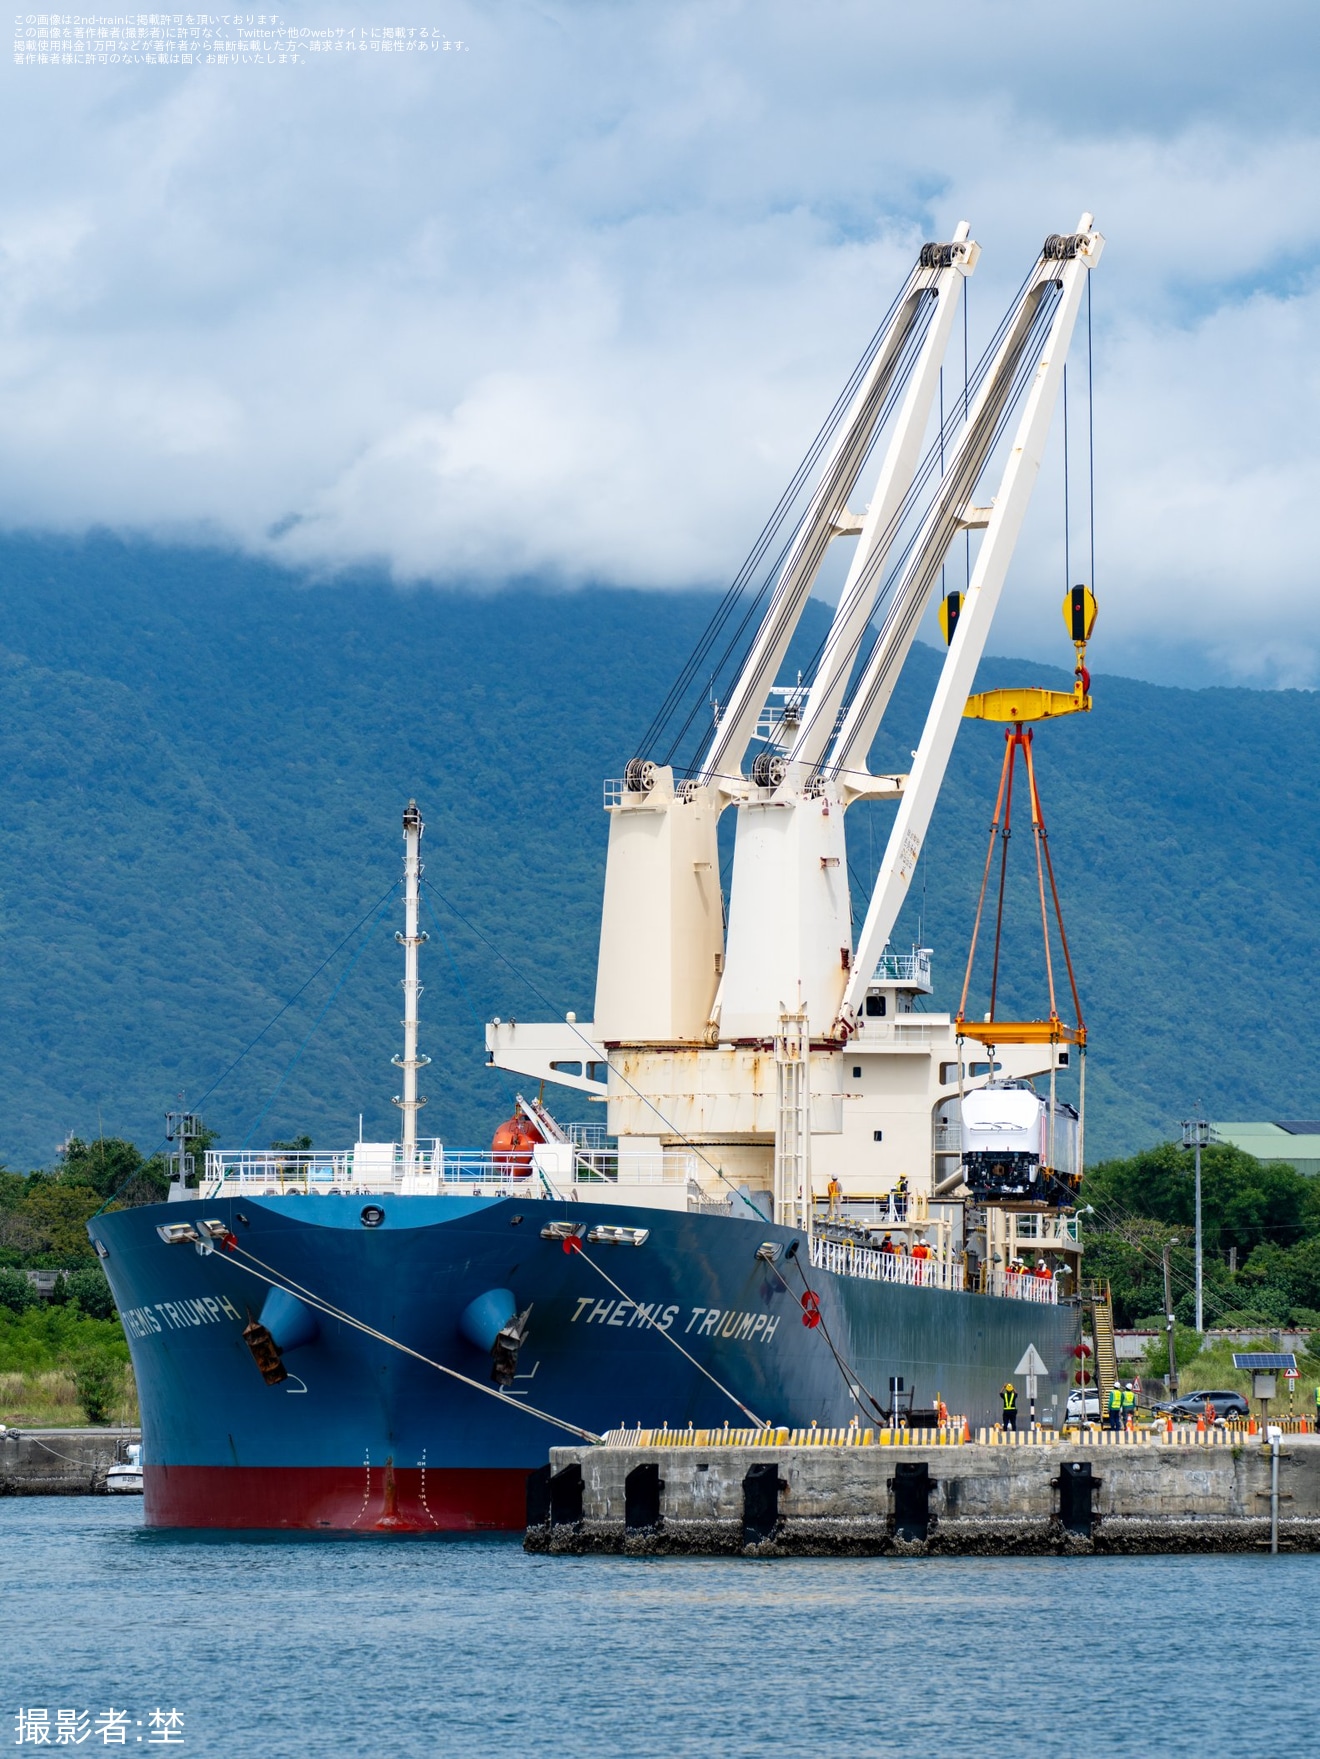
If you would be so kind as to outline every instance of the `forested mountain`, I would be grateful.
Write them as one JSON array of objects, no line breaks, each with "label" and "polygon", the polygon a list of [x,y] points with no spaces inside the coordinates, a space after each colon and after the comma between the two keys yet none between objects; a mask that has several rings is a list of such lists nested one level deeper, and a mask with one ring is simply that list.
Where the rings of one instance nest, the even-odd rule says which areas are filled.
[{"label": "forested mountain", "polygon": [[[3,950],[0,1155],[12,1168],[48,1164],[65,1134],[125,1136],[153,1148],[162,1114],[182,1091],[228,1146],[308,1133],[319,1143],[395,1132],[400,999],[397,898],[378,922],[369,915],[400,872],[400,810],[415,795],[425,812],[430,944],[424,953],[423,1044],[433,1057],[423,1129],[453,1143],[485,1141],[512,1088],[483,1062],[482,1020],[590,1011],[606,830],[600,779],[618,774],[713,608],[703,594],[400,591],[374,578],[305,583],[224,553],[9,538],[0,545],[0,946]],[[1094,650],[1096,712],[1041,728],[1035,747],[1064,905],[1092,1035],[1089,1086],[1092,1154],[1125,1152],[1165,1134],[1199,1097],[1212,1116],[1312,1117],[1320,1110],[1317,1014],[1310,1002],[1320,769],[1320,699],[1308,693],[1168,689],[1104,676],[1103,623]],[[899,937],[936,948],[939,1007],[957,999],[1002,747],[1000,728],[965,724]],[[1028,837],[1021,837],[1008,935],[1012,987],[1024,1008],[1044,994]],[[905,769],[939,655],[917,649],[872,762]],[[854,890],[874,873],[891,807],[849,813]],[[1044,677],[1038,667],[991,659],[983,684]]]}]

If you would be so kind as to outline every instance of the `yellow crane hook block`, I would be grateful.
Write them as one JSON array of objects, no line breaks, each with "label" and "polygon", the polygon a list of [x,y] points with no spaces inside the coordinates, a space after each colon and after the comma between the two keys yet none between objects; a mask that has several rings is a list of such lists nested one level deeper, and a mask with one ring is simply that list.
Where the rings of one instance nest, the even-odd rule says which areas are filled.
[{"label": "yellow crane hook block", "polygon": [[[964,718],[977,718],[997,722],[1022,724],[1091,710],[1090,675],[1085,666],[1085,650],[1095,623],[1097,608],[1093,593],[1085,586],[1079,585],[1069,590],[1063,601],[1063,617],[1076,650],[1075,684],[1072,693],[1036,687],[991,690],[970,696],[963,711]],[[951,619],[955,627],[960,606],[952,607],[951,601],[960,596],[953,593],[950,597]],[[941,605],[941,622],[946,623],[946,607]],[[946,639],[952,638],[946,625]]]}]

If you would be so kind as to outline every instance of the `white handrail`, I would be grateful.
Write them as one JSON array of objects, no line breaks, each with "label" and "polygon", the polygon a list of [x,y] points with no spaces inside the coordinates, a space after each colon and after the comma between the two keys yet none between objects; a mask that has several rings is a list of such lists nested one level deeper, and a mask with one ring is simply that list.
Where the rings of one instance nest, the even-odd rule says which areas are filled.
[{"label": "white handrail", "polygon": [[909,1254],[883,1252],[851,1244],[814,1237],[811,1244],[811,1259],[813,1266],[835,1274],[910,1286],[960,1290],[966,1286],[963,1262],[931,1257],[923,1259]]},{"label": "white handrail", "polygon": [[989,1280],[989,1293],[1007,1298],[1047,1305],[1058,1305],[1058,1285],[1055,1277],[1039,1277],[1028,1271],[1022,1272],[992,1268]]},{"label": "white handrail", "polygon": [[362,1145],[366,1151],[209,1150],[198,1194],[210,1197],[241,1191],[275,1193],[298,1192],[312,1194],[368,1193],[435,1194],[460,1187],[527,1189],[534,1172],[528,1157],[492,1154],[489,1150],[445,1150],[437,1143],[408,1156],[401,1145]]}]

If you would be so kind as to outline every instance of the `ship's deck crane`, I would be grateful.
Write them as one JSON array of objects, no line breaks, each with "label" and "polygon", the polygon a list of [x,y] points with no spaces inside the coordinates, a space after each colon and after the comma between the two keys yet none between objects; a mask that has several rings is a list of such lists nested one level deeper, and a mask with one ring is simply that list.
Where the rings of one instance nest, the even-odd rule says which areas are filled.
[{"label": "ship's deck crane", "polygon": [[[1039,466],[1085,279],[1104,243],[1085,214],[1077,233],[1049,238],[999,336],[931,504],[896,570],[879,635],[852,692],[842,725],[833,739],[835,717],[874,602],[881,545],[856,563],[838,608],[796,736],[778,770],[754,764],[752,780],[766,783],[740,804],[724,972],[712,1017],[713,1036],[736,1041],[770,1034],[787,999],[806,1009],[818,1037],[846,1037],[906,894]],[[959,533],[978,527],[985,536],[910,777],[873,777],[866,758],[952,543]],[[898,813],[855,954],[853,947],[842,814],[853,800],[900,795]],[[984,507],[974,501],[979,480],[1018,403],[1024,405],[996,497]]]},{"label": "ship's deck crane", "polygon": [[[891,832],[856,950],[853,973],[844,993],[837,1023],[845,1027],[857,1014],[869,975],[890,938],[920,852],[1039,469],[1069,345],[1089,275],[1099,260],[1104,242],[1089,213],[1082,216],[1075,234],[1047,238],[1028,292],[1038,311],[1047,295],[1054,293],[1053,308],[997,494],[985,514],[985,534]],[[866,755],[879,723],[875,705],[892,690],[892,661],[872,655],[827,764],[845,779],[864,769]],[[931,517],[932,555],[910,565],[912,592],[924,605],[938,576],[938,563],[958,527],[953,506],[936,506]],[[910,606],[902,615],[914,632],[920,607]],[[1023,362],[1006,358],[1003,365],[1017,377]],[[980,514],[968,506],[956,517],[969,522]],[[983,432],[976,444],[990,450],[990,437]],[[886,647],[883,632],[877,655]]]},{"label": "ship's deck crane", "polygon": [[[979,250],[963,222],[949,243],[924,245],[821,466],[819,481],[789,539],[765,611],[695,776],[677,783],[670,767],[634,758],[621,785],[606,799],[611,815],[594,1021],[602,1042],[706,1043],[711,1038],[712,1005],[725,958],[723,904],[720,894],[717,825],[724,807],[749,789],[740,766],[830,543],[838,536],[860,539],[853,570],[882,564],[897,525],[939,383],[940,368],[957,307],[956,291],[975,267]],[[902,397],[869,508],[859,517],[847,505],[884,419]],[[863,625],[872,606],[859,600]]]},{"label": "ship's deck crane", "polygon": [[[791,530],[784,499],[671,697],[679,712],[717,640],[731,652],[763,597],[768,602],[706,744],[677,775],[675,758],[694,709],[661,762],[649,738],[621,781],[605,784],[610,830],[594,1021],[489,1026],[490,1058],[505,1068],[606,1095],[598,1070],[609,1057],[610,1131],[642,1151],[649,1139],[716,1145],[725,1180],[755,1173],[767,1137],[789,1142],[784,1094],[801,1089],[790,1111],[802,1151],[774,1182],[809,1207],[810,1134],[841,1130],[839,1049],[856,1031],[869,985],[907,892],[1036,477],[1082,295],[1105,242],[1086,213],[1074,233],[1049,237],[955,411],[920,458],[959,292],[979,253],[964,224],[949,244],[927,246],[808,461],[821,464],[816,484]],[[872,776],[866,759],[954,538],[972,530],[983,536],[909,776]],[[858,542],[831,628],[805,683],[745,775],[742,770],[822,560],[835,536]],[[897,797],[897,814],[854,953],[843,827],[846,808],[858,798]],[[726,936],[717,835],[721,812],[734,802],[739,820]],[[858,480],[885,424],[889,433],[874,492],[864,515],[848,510]],[[1006,437],[1007,457],[995,496],[979,493],[980,478]],[[786,1065],[803,1063],[797,1086],[762,1066],[773,1041]],[[773,567],[750,609],[737,596],[766,558]],[[880,606],[879,632],[869,655],[862,648]]]}]

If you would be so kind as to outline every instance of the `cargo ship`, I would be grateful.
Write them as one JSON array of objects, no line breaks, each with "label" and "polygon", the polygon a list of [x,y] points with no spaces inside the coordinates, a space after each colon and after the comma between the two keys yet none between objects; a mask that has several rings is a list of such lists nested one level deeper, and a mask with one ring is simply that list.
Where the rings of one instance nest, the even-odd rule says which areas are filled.
[{"label": "cargo ship", "polygon": [[[610,823],[594,1019],[489,1023],[486,1056],[534,1089],[481,1151],[419,1136],[421,811],[404,812],[404,1023],[399,1140],[340,1149],[187,1152],[193,1120],[175,1117],[175,1176],[167,1203],[101,1213],[89,1225],[129,1339],[141,1404],[146,1522],[159,1526],[430,1532],[522,1527],[526,1477],[564,1435],[593,1439],[614,1428],[914,1426],[995,1420],[1002,1390],[1034,1349],[1045,1365],[1044,1405],[1063,1406],[1080,1337],[1078,1221],[1069,1212],[1081,1177],[1083,1120],[1055,1091],[1086,1035],[1056,1012],[1014,1028],[931,1012],[931,950],[890,947],[1038,470],[1073,327],[1104,242],[1086,214],[1075,233],[1051,235],[958,401],[927,439],[960,290],[980,254],[965,225],[919,259],[641,749],[604,793]],[[875,776],[866,761],[924,611],[935,603],[950,547],[966,533],[967,582],[939,602],[948,651],[909,772]],[[825,556],[837,540],[854,546],[827,640],[792,685],[780,681],[790,643]],[[857,800],[890,800],[895,815],[859,932],[854,931],[843,820]],[[552,1086],[603,1104],[603,1124],[561,1126],[544,1100]],[[695,734],[691,687],[723,644],[721,699]],[[719,825],[726,810],[736,819],[728,901],[720,882]],[[880,460],[871,502],[858,514],[848,503],[873,453]],[[977,485],[1002,453],[997,493],[980,501]],[[1074,707],[1090,707],[1080,642]]]}]

